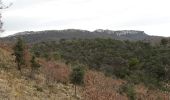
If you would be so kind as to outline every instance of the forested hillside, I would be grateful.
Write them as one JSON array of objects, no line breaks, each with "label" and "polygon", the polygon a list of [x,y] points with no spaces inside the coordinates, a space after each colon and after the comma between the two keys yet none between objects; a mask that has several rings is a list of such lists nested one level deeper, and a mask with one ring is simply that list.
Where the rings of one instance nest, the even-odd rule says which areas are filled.
[{"label": "forested hillside", "polygon": [[0,39],[2,41],[7,41],[12,42],[16,41],[17,37],[21,37],[26,41],[24,42],[31,43],[35,43],[45,41],[58,41],[62,39],[90,39],[101,38],[106,39],[111,38],[109,39],[124,40],[136,41],[140,40],[145,41],[159,42],[161,38],[162,37],[154,36],[150,36],[146,34],[146,33],[142,31],[128,30],[117,31],[105,30],[101,30],[103,29],[96,30],[92,32],[84,30],[69,29],[67,30],[59,30],[43,31],[33,32],[35,31],[25,32],[17,33],[14,35],[3,38]]},{"label": "forested hillside", "polygon": [[164,83],[168,82],[170,77],[169,75],[170,67],[170,48],[169,41],[163,38],[159,45],[153,46],[149,43],[146,43],[141,41],[133,42],[127,41],[123,41],[108,39],[87,39],[83,40],[77,39],[79,40],[61,40],[59,43],[54,41],[50,42],[44,42],[36,44],[33,46],[32,50],[38,58],[39,57],[44,57],[47,59],[57,59],[55,60],[61,59],[65,61],[65,63],[70,64],[75,64],[79,63],[84,65],[91,69],[93,69],[104,72],[106,75],[123,79],[125,79],[132,83],[137,84],[141,83],[141,82],[150,87],[155,88],[165,89],[165,84]]},{"label": "forested hillside", "polygon": [[154,45],[148,41],[140,41],[120,40],[108,38],[75,39],[62,39],[55,41],[48,41],[29,43],[24,42],[24,40],[21,36],[21,38],[17,38],[17,41],[13,43],[9,42],[1,42],[0,51],[0,95],[0,99],[14,99],[18,100],[22,99],[27,100],[33,99],[38,100],[71,100],[139,100],[169,100],[170,94],[169,79],[170,81],[170,40],[166,38],[161,39],[161,41]]}]

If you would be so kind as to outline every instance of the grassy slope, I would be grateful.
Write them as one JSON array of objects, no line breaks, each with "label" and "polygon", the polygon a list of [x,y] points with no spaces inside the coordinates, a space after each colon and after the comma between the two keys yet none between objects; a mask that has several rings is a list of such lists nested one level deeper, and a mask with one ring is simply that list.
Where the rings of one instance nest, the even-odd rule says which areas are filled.
[{"label": "grassy slope", "polygon": [[11,52],[10,52],[5,49],[0,48],[0,100],[73,100],[77,99],[74,96],[74,89],[72,85],[70,84],[65,84],[57,83],[52,86],[50,86],[46,85],[44,81],[44,77],[39,75],[37,79],[36,80],[32,80],[27,77],[23,76],[21,76],[19,72],[15,69],[16,67],[16,65],[14,61],[14,57],[12,57]]}]

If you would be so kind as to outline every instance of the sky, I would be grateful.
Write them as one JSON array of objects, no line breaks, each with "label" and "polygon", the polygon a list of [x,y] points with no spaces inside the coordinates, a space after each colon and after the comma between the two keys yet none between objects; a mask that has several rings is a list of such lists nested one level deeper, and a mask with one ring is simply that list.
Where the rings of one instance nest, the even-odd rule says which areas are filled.
[{"label": "sky", "polygon": [[0,34],[1,36],[5,36],[13,34],[17,32],[28,31],[54,30],[71,29],[81,29],[86,30],[93,31],[97,29],[122,30],[141,30],[150,35],[166,36],[170,36],[170,11],[169,13],[170,8],[169,3],[170,5],[170,0],[2,0],[6,6],[7,5],[12,2],[13,4],[11,7],[2,11],[2,18],[4,25],[5,32]]}]

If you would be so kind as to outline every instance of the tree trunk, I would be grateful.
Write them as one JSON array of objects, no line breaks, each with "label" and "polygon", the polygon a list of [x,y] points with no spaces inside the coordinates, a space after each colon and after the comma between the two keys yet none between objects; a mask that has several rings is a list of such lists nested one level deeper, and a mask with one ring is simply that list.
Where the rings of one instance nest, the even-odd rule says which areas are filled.
[{"label": "tree trunk", "polygon": [[22,75],[21,66],[18,62],[18,70],[19,70],[21,75]]}]

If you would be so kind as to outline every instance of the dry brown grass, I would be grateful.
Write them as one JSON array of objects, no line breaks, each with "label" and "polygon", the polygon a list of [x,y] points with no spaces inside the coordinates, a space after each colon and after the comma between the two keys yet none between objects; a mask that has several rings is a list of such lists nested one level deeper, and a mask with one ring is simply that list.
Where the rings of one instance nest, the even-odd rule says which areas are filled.
[{"label": "dry brown grass", "polygon": [[[29,78],[29,77],[25,75],[21,75],[19,71],[17,71],[16,66],[16,64],[14,60],[14,56],[11,55],[12,51],[8,51],[5,49],[0,47],[0,100],[77,100],[74,96],[74,88],[71,84],[67,84],[57,83],[54,82],[52,86],[50,87],[44,83],[45,79],[44,74],[48,73],[49,73],[47,69],[46,72],[47,73],[43,73],[41,72],[36,74],[36,79],[33,80]],[[56,65],[51,67],[55,69],[53,75],[58,75],[56,76],[58,77],[55,76],[55,80],[64,82],[68,81],[69,74],[68,74],[70,71],[68,67],[64,64],[60,63],[52,63],[53,66],[53,64]],[[41,61],[38,62],[45,65],[40,69],[44,69],[45,66],[51,63],[52,62],[49,62],[41,63]],[[27,72],[29,75],[29,67],[27,67],[22,70],[23,71],[28,70],[28,72]],[[50,71],[52,70],[51,68]]]},{"label": "dry brown grass", "polygon": [[12,52],[12,49],[13,45],[9,43],[0,43],[0,48],[6,50],[4,51]]},{"label": "dry brown grass", "polygon": [[23,77],[19,78],[14,75],[13,74],[2,71],[0,73],[0,100],[77,100],[74,96],[74,89],[71,84],[66,85],[64,84],[59,83],[55,84],[54,85],[49,87],[50,86],[41,84],[36,84],[35,80],[25,80]]},{"label": "dry brown grass", "polygon": [[5,50],[2,48],[0,48],[0,69],[3,69],[8,70],[14,67],[11,66],[15,66],[14,57],[10,55],[12,54],[10,52]]}]

